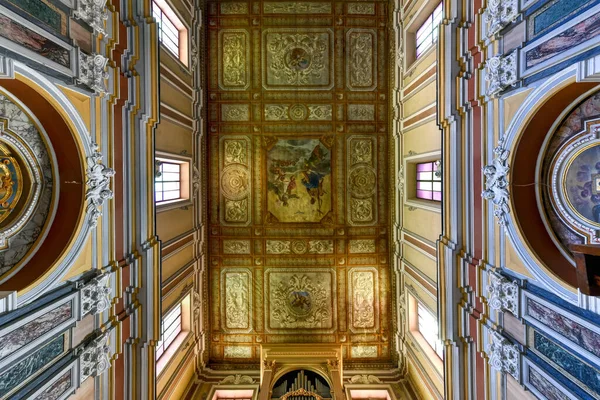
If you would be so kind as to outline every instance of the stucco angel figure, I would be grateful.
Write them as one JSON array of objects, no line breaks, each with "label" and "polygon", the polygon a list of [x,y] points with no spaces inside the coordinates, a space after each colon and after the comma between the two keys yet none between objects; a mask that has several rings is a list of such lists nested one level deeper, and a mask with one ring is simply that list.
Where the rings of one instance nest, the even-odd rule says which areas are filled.
[{"label": "stucco angel figure", "polygon": [[496,207],[494,215],[499,218],[499,222],[503,225],[505,216],[510,210],[508,204],[509,193],[507,188],[508,186],[508,173],[510,169],[507,162],[510,152],[502,147],[503,139],[501,139],[498,146],[494,150],[495,157],[492,164],[488,165],[483,168],[483,172],[486,179],[486,189],[482,193],[482,197],[487,200],[491,200]]}]

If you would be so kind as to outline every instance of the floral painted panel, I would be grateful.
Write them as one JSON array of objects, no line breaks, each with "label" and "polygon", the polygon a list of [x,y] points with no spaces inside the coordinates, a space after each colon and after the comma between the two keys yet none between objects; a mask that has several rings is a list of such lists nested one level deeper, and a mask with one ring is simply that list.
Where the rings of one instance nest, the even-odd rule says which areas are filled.
[{"label": "floral painted panel", "polygon": [[5,335],[0,336],[0,360],[9,355],[58,326],[72,317],[72,304],[69,302],[58,307],[27,323]]},{"label": "floral painted panel", "polygon": [[600,14],[596,14],[533,48],[526,53],[526,68],[531,68],[564,52],[584,42],[592,39],[600,34]]},{"label": "floral painted panel", "polygon": [[37,396],[35,400],[54,400],[58,399],[73,386],[72,377],[72,372],[70,369],[61,376],[51,385],[39,395]]},{"label": "floral painted panel", "polygon": [[0,398],[5,398],[6,395],[29,378],[33,376],[43,369],[52,361],[63,353],[65,349],[65,335],[63,334],[45,345],[38,350],[14,365],[12,368],[0,373]]},{"label": "floral painted panel", "polygon": [[540,393],[545,396],[549,400],[570,400],[570,398],[557,388],[550,383],[541,373],[531,367],[529,370],[529,381],[530,385],[534,387]]},{"label": "floral painted panel", "polygon": [[600,371],[578,358],[570,352],[566,350],[553,341],[536,331],[533,331],[533,349],[553,365],[567,375],[569,375],[576,380],[579,384],[600,395]]},{"label": "floral painted panel", "polygon": [[527,299],[527,312],[529,316],[537,320],[559,334],[583,348],[593,354],[600,357],[600,334],[589,329],[559,313],[531,299]]},{"label": "floral painted panel", "polygon": [[11,19],[4,15],[0,15],[0,36],[5,38],[30,50],[48,59],[65,67],[70,68],[70,51],[53,42],[49,39],[39,34],[19,23]]}]

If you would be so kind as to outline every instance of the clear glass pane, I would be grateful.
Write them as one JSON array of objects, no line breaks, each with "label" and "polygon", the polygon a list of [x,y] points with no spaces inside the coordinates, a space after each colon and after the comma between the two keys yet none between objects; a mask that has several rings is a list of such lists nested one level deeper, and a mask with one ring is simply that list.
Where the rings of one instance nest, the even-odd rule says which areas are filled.
[{"label": "clear glass pane", "polygon": [[433,186],[432,182],[429,182],[426,181],[422,182],[418,182],[417,187],[417,189],[422,190],[426,190],[431,191]]},{"label": "clear glass pane", "polygon": [[168,163],[162,163],[161,167],[164,172],[174,172],[179,173],[180,171],[180,164]]},{"label": "clear glass pane", "polygon": [[433,182],[433,190],[439,192],[441,192],[441,182]]},{"label": "clear glass pane", "polygon": [[165,201],[170,200],[174,200],[180,198],[180,192],[178,191],[170,191],[168,192],[164,192],[164,199]]},{"label": "clear glass pane", "polygon": [[417,176],[417,180],[420,181],[425,181],[425,180],[429,181],[433,180],[433,172],[418,172]]}]

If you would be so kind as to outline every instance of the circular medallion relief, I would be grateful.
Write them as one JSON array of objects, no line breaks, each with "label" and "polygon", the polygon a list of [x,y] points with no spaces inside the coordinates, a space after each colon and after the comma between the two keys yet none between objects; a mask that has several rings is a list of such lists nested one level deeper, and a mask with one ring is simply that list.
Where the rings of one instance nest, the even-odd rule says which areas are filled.
[{"label": "circular medallion relief", "polygon": [[298,71],[306,70],[310,65],[312,60],[309,53],[306,49],[299,47],[296,47],[289,49],[285,56],[285,61],[288,67],[293,70]]},{"label": "circular medallion relief", "polygon": [[301,290],[294,290],[289,293],[288,298],[288,302],[287,304],[290,312],[298,317],[303,317],[309,314],[311,310],[312,306],[312,301],[310,292]]},{"label": "circular medallion relief", "polygon": [[350,190],[353,195],[360,198],[368,197],[374,193],[376,186],[376,175],[372,168],[364,166],[359,166],[351,171],[349,176]]},{"label": "circular medallion relief", "polygon": [[307,119],[308,113],[307,107],[301,104],[295,104],[290,107],[288,114],[289,112],[289,117],[293,120],[298,121]]},{"label": "circular medallion relief", "polygon": [[229,166],[224,169],[222,173],[221,184],[223,194],[228,198],[232,200],[240,200],[245,198],[248,194],[249,175],[247,169],[237,166]]}]

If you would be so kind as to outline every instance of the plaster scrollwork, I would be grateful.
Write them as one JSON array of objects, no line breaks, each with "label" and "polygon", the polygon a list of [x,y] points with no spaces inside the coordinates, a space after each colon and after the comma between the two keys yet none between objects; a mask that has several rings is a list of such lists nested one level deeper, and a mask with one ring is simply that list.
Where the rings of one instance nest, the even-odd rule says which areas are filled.
[{"label": "plaster scrollwork", "polygon": [[497,33],[507,25],[515,21],[518,17],[518,0],[488,0],[486,21],[488,22],[488,37],[491,37]]},{"label": "plaster scrollwork", "polygon": [[200,190],[201,182],[201,176],[199,170],[196,165],[193,165],[192,179],[192,183],[193,195],[197,196]]},{"label": "plaster scrollwork", "polygon": [[111,168],[106,167],[102,162],[103,157],[97,144],[92,143],[92,156],[87,158],[88,163],[87,174],[87,185],[86,200],[88,201],[87,212],[89,225],[93,228],[97,226],[98,219],[102,214],[100,208],[106,200],[113,198],[113,193],[110,187],[110,178],[115,175],[115,171]]},{"label": "plaster scrollwork", "polygon": [[518,80],[517,59],[517,52],[516,50],[505,56],[500,55],[492,57],[486,61],[486,79],[488,82],[487,96],[495,96],[504,90],[511,86],[515,86]]},{"label": "plaster scrollwork", "polygon": [[96,277],[91,280],[81,288],[81,315],[82,317],[88,314],[92,314],[95,315],[100,313],[109,308],[111,304],[112,292],[112,288],[108,285],[111,273],[105,273]]},{"label": "plaster scrollwork", "polygon": [[504,138],[500,138],[498,145],[494,149],[494,158],[492,164],[487,165],[482,169],[486,180],[486,188],[481,195],[484,199],[492,201],[494,205],[494,214],[498,219],[500,225],[506,225],[507,219],[510,212],[509,204],[508,175],[510,168],[507,161],[510,153],[504,146]]},{"label": "plaster scrollwork", "polygon": [[249,376],[245,375],[237,374],[235,375],[230,375],[224,378],[220,383],[221,384],[243,385],[248,384],[254,384],[255,380]]},{"label": "plaster scrollwork", "polygon": [[78,7],[74,14],[75,18],[81,19],[93,28],[95,32],[100,33],[104,35],[105,33],[104,21],[108,19],[108,13],[106,5],[107,0],[78,0]]},{"label": "plaster scrollwork", "polygon": [[112,330],[107,330],[96,338],[78,348],[75,353],[79,355],[80,369],[80,382],[83,383],[88,377],[95,376],[93,377],[99,376],[104,372],[109,369],[110,365],[111,350],[108,343]]},{"label": "plaster scrollwork", "polygon": [[495,272],[490,272],[490,283],[487,287],[488,295],[488,303],[490,307],[495,310],[505,310],[511,312],[514,316],[519,316],[519,286],[514,282]]},{"label": "plaster scrollwork", "polygon": [[405,183],[404,172],[404,168],[403,164],[398,166],[397,175],[397,189],[399,194],[399,198],[402,199],[404,195],[404,187]]},{"label": "plaster scrollwork", "polygon": [[377,377],[373,375],[353,375],[348,381],[349,383],[356,384],[373,384],[382,383],[380,379]]},{"label": "plaster scrollwork", "polygon": [[519,376],[520,353],[518,347],[505,338],[497,332],[491,332],[491,342],[487,350],[490,366],[495,370],[502,373],[507,373],[513,376],[518,382]]},{"label": "plaster scrollwork", "polygon": [[77,81],[82,84],[87,86],[96,92],[96,94],[105,94],[107,91],[105,80],[109,78],[109,74],[106,70],[108,59],[98,54],[89,55],[79,51],[79,59]]}]

